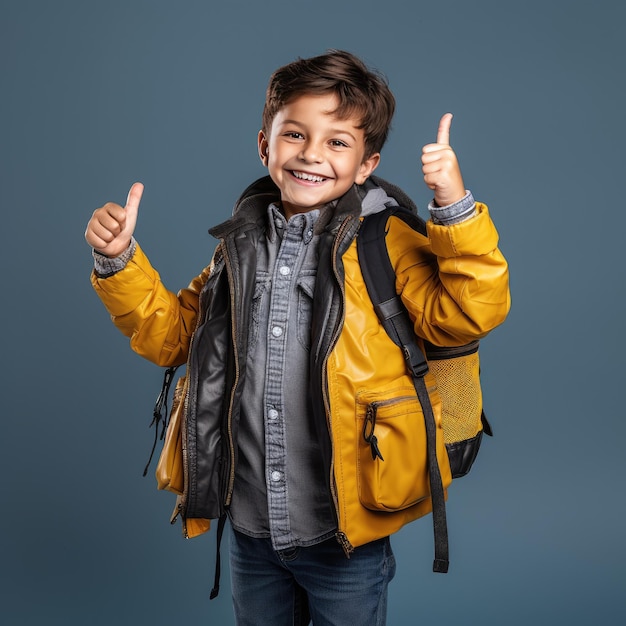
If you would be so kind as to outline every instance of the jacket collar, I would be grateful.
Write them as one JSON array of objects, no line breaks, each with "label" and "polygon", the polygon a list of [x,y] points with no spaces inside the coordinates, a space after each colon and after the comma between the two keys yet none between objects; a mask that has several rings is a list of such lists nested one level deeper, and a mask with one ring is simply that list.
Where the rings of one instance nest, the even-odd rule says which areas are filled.
[{"label": "jacket collar", "polygon": [[[377,212],[391,205],[401,205],[417,213],[417,208],[411,199],[398,187],[378,177],[370,176],[363,185],[355,185],[335,203],[334,210],[322,212],[315,229],[336,232],[342,222],[349,216],[356,217]],[[260,225],[266,228],[267,206],[273,202],[279,202],[280,196],[279,189],[268,175],[256,180],[244,190],[234,205],[232,217],[210,229],[209,233],[217,238],[224,238],[234,231]]]}]

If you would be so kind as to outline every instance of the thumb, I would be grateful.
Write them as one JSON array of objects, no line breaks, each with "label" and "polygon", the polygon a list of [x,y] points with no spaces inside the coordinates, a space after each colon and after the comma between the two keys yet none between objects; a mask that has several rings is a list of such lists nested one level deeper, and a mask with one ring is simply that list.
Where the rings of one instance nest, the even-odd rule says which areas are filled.
[{"label": "thumb", "polygon": [[452,113],[445,113],[442,117],[439,124],[437,135],[437,139],[436,143],[441,144],[450,145],[450,132],[451,124],[453,116]]},{"label": "thumb", "polygon": [[125,208],[129,216],[136,217],[144,189],[144,185],[139,182],[135,182],[132,186],[129,192],[127,199]]},{"label": "thumb", "polygon": [[137,221],[138,211],[144,188],[142,183],[137,182],[132,185],[128,195],[125,207],[125,213],[126,215],[122,233],[120,234],[125,238],[129,238],[133,235]]}]

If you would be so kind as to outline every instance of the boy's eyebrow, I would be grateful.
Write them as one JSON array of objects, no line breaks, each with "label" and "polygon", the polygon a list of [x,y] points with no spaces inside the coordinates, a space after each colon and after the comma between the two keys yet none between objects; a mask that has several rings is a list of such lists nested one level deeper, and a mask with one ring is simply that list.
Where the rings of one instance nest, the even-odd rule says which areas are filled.
[{"label": "boy's eyebrow", "polygon": [[345,134],[349,136],[356,142],[356,138],[350,131],[342,129],[331,129],[331,134]]}]

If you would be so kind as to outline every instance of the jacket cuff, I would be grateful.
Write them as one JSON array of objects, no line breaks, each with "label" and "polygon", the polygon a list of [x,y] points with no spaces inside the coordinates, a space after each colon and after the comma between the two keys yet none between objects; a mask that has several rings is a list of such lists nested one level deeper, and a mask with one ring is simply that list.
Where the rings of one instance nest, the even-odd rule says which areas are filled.
[{"label": "jacket cuff", "polygon": [[448,225],[459,223],[472,217],[476,212],[475,205],[475,201],[471,191],[466,191],[466,195],[460,200],[450,205],[442,207],[438,206],[433,199],[429,204],[428,209],[435,224]]},{"label": "jacket cuff", "polygon": [[126,250],[116,257],[108,257],[92,249],[92,253],[94,260],[94,268],[96,275],[100,278],[106,278],[124,269],[135,253],[137,243],[133,236],[131,242]]}]

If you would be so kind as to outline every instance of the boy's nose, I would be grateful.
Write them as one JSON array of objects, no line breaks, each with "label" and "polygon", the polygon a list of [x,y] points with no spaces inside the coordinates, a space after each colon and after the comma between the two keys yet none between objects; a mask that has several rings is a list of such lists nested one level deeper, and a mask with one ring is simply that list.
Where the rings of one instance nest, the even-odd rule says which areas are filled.
[{"label": "boy's nose", "polygon": [[311,142],[309,142],[303,146],[299,156],[300,159],[305,162],[320,162],[322,158],[321,155],[321,151],[317,145]]}]

